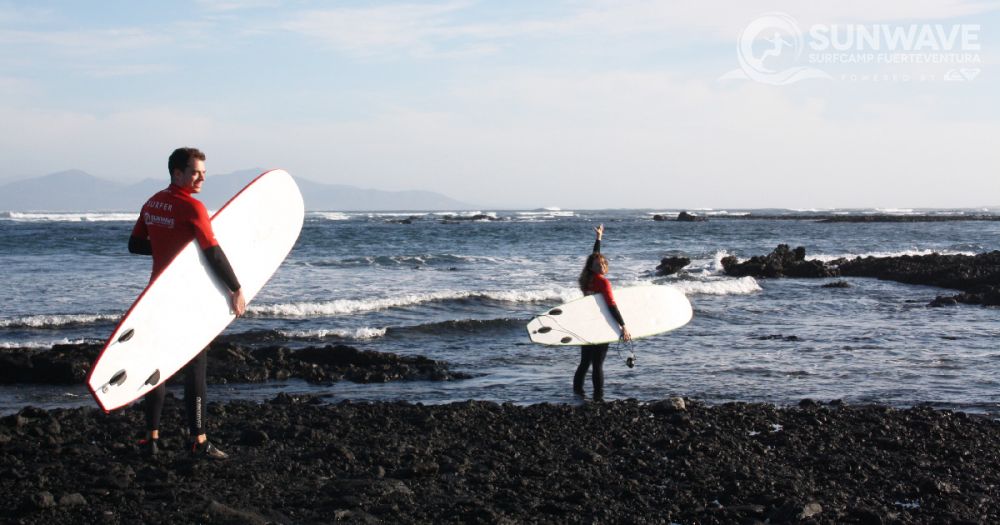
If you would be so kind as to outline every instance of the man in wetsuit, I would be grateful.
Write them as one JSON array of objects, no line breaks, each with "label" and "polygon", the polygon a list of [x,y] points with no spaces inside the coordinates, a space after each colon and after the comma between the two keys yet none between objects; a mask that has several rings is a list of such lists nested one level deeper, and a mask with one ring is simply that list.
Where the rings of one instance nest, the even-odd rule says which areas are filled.
[{"label": "man in wetsuit", "polygon": [[[197,241],[215,274],[230,289],[232,310],[238,317],[246,311],[245,300],[239,283],[227,258],[215,238],[206,207],[192,195],[199,192],[205,180],[205,154],[194,148],[179,148],[172,153],[168,161],[171,182],[168,187],[152,196],[144,205],[129,240],[129,252],[153,257],[151,281],[157,277],[180,251],[193,239]],[[191,438],[190,451],[195,455],[213,459],[224,459],[229,456],[209,442],[205,431],[205,417],[207,348],[202,350],[185,368],[185,403]],[[166,392],[165,382],[145,395],[147,438],[139,443],[145,455],[154,456],[158,451],[159,425]]]}]

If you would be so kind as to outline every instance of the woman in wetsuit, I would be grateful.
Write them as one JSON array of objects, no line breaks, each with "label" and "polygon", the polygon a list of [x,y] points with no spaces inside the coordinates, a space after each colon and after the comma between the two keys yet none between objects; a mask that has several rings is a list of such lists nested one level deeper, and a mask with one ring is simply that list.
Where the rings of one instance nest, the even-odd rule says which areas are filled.
[{"label": "woman in wetsuit", "polygon": [[[595,228],[596,238],[592,253],[587,259],[578,281],[582,291],[586,296],[598,293],[602,294],[613,316],[620,326],[623,341],[630,341],[631,337],[614,299],[610,282],[605,276],[608,270],[607,260],[600,252],[600,246],[604,228],[603,224]],[[584,396],[583,383],[588,369],[592,366],[593,400],[598,401],[603,400],[603,387],[604,381],[603,364],[606,357],[609,344],[587,345],[581,347],[581,360],[574,376],[573,387],[575,394]]]}]

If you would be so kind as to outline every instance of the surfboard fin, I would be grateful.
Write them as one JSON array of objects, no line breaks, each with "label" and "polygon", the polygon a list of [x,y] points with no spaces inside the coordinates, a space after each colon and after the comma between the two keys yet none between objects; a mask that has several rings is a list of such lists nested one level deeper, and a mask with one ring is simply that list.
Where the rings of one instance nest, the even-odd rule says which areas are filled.
[{"label": "surfboard fin", "polygon": [[123,369],[118,372],[110,379],[108,384],[114,386],[119,386],[124,383],[127,377],[127,372]]},{"label": "surfboard fin", "polygon": [[159,382],[160,378],[160,372],[157,368],[147,379],[143,385],[155,385]]},{"label": "surfboard fin", "polygon": [[134,329],[130,329],[126,331],[118,338],[118,342],[121,343],[127,342],[129,340],[134,336],[135,331]]}]

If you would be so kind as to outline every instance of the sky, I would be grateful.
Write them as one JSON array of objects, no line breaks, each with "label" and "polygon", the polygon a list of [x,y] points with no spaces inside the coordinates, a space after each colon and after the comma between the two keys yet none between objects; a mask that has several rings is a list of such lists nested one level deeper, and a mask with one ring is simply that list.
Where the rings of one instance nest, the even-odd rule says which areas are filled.
[{"label": "sky", "polygon": [[690,1],[686,0],[424,1],[195,0],[169,2],[0,1],[0,183],[76,168],[106,179],[128,182],[166,175],[166,158],[175,147],[189,145],[206,150],[210,175],[251,168],[281,168],[308,180],[383,190],[429,190],[486,208],[646,208],[663,209],[788,208],[792,209],[985,207],[1000,205],[1000,66],[1000,0]]}]

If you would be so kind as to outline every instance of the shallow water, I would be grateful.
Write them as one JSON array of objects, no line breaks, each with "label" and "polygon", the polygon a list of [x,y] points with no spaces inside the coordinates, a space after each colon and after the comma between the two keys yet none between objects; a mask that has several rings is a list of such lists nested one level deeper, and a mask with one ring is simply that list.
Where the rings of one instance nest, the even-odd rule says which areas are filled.
[{"label": "shallow water", "polygon": [[[801,220],[746,220],[715,211],[705,223],[653,222],[651,216],[663,210],[541,211],[492,213],[502,221],[443,221],[443,214],[420,214],[410,225],[391,222],[414,214],[309,213],[300,240],[287,261],[252,304],[248,315],[226,330],[247,345],[278,334],[292,347],[344,343],[361,348],[447,360],[453,369],[477,376],[466,381],[317,386],[299,382],[212,386],[211,397],[265,399],[282,390],[361,400],[401,399],[429,403],[482,399],[520,403],[573,402],[569,386],[578,351],[529,345],[524,326],[534,314],[580,295],[573,282],[593,242],[592,227],[606,223],[604,251],[611,259],[610,277],[616,288],[643,283],[674,284],[686,292],[696,311],[692,323],[677,331],[637,342],[638,367],[627,369],[613,346],[608,358],[606,397],[650,399],[679,394],[714,403],[733,400],[793,403],[804,397],[909,406],[918,403],[1000,414],[1000,353],[995,343],[1000,332],[996,309],[971,306],[927,308],[928,301],[950,290],[857,278],[845,289],[820,288],[827,280],[760,280],[723,277],[719,259],[728,253],[743,258],[770,252],[778,243],[806,246],[808,258],[932,253],[980,253],[999,249],[1000,222],[826,224]],[[102,341],[147,282],[150,260],[126,252],[133,214],[2,214],[0,224],[0,347],[47,347],[60,342]],[[0,410],[8,412],[28,403],[48,407],[92,403],[84,388],[0,386]],[[655,277],[655,266],[667,255],[686,255],[694,261],[681,276]]]}]

